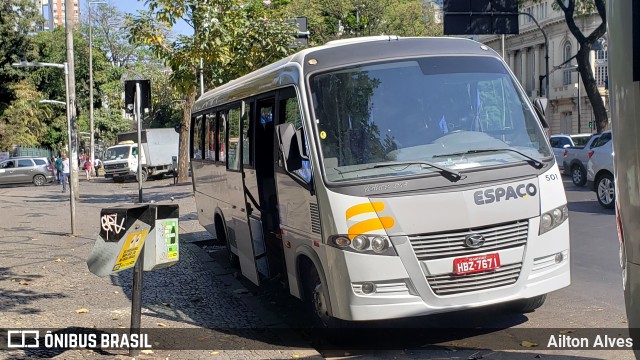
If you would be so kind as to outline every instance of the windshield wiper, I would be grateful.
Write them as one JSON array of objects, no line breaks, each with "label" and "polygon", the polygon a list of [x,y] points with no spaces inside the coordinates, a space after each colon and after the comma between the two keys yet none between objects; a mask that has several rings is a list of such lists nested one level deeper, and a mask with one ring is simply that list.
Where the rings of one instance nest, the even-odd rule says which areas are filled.
[{"label": "windshield wiper", "polygon": [[433,155],[434,158],[441,157],[456,156],[460,156],[469,154],[473,154],[491,152],[507,151],[514,152],[524,157],[529,161],[526,162],[538,169],[539,169],[545,166],[542,162],[518,150],[510,148],[492,148],[488,149],[475,149],[459,152],[447,154],[441,154]]},{"label": "windshield wiper", "polygon": [[388,162],[375,164],[372,168],[390,167],[402,165],[423,165],[435,168],[442,171],[444,176],[448,179],[452,181],[457,181],[462,179],[462,174],[456,171],[440,165],[431,162],[425,161],[398,161],[396,162]]}]

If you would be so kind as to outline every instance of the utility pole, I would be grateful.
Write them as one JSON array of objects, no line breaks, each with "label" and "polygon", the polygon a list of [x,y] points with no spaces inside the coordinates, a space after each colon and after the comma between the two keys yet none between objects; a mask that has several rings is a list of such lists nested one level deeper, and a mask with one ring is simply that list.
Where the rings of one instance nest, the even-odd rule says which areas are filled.
[{"label": "utility pole", "polygon": [[68,76],[69,82],[68,86],[69,96],[69,100],[68,104],[69,108],[70,124],[71,140],[73,143],[71,147],[72,152],[69,156],[71,170],[70,186],[75,198],[79,200],[78,158],[77,147],[78,149],[76,122],[77,118],[76,105],[75,73],[73,35],[73,31],[75,23],[74,4],[74,0],[65,0],[65,24],[67,52]]},{"label": "utility pole", "polygon": [[[91,173],[93,173],[95,166],[95,140],[94,117],[94,96],[93,92],[94,88],[93,73],[93,57],[92,50],[93,46],[92,41],[92,4],[107,4],[103,1],[89,1],[88,4],[89,17],[88,21],[89,25],[89,68],[90,88],[89,86],[90,100],[89,102],[90,110],[90,159],[92,166]],[[98,176],[97,169],[95,176]]]}]

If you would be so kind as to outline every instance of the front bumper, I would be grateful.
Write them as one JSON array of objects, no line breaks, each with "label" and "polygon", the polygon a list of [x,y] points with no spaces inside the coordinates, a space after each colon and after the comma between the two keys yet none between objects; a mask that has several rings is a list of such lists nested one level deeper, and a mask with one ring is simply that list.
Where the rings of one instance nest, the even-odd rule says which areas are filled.
[{"label": "front bumper", "polygon": [[[515,282],[502,286],[475,289],[449,295],[437,294],[432,280],[426,281],[431,276],[452,275],[453,258],[421,261],[417,257],[407,236],[392,237],[392,241],[399,256],[380,256],[343,252],[344,265],[348,270],[348,276],[335,272],[327,275],[333,316],[347,320],[365,321],[426,315],[474,308],[542,295],[570,285],[569,244],[569,225],[568,220],[551,231],[539,236],[539,218],[529,219],[529,227],[526,245],[516,248],[487,252],[500,254],[501,268],[520,267],[519,273]],[[375,284],[378,291],[367,295],[361,291],[363,282],[371,282]],[[560,253],[565,258],[559,263],[555,263],[555,256]],[[341,303],[332,299],[341,299],[345,297],[349,300]],[[485,274],[490,277],[499,270]]]}]

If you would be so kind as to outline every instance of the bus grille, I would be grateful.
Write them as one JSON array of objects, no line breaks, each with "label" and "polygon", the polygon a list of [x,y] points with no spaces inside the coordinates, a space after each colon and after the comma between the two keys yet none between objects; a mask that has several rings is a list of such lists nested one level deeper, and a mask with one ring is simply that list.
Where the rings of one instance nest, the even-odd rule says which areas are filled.
[{"label": "bus grille", "polygon": [[318,205],[314,203],[310,203],[310,208],[311,228],[312,232],[319,234],[321,233],[320,222]]},{"label": "bus grille", "polygon": [[521,271],[522,263],[516,263],[503,266],[493,271],[471,274],[461,275],[449,274],[430,276],[426,277],[429,284],[434,293],[438,295],[452,295],[469,292],[489,289],[512,285],[517,281]]},{"label": "bus grille", "polygon": [[[418,260],[429,260],[472,255],[476,253],[507,249],[526,245],[528,230],[528,220],[521,220],[513,222],[471,229],[458,230],[450,232],[410,236],[409,239]],[[464,245],[465,237],[470,234],[480,234],[484,237],[485,241],[484,245],[478,248],[469,248]]]}]

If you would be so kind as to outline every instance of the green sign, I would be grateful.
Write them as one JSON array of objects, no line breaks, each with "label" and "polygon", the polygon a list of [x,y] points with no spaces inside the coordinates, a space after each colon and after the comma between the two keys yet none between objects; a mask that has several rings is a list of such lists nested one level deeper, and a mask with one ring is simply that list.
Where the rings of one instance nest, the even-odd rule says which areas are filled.
[{"label": "green sign", "polygon": [[589,129],[592,129],[593,127],[593,123],[591,120],[589,123]]}]

